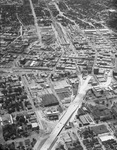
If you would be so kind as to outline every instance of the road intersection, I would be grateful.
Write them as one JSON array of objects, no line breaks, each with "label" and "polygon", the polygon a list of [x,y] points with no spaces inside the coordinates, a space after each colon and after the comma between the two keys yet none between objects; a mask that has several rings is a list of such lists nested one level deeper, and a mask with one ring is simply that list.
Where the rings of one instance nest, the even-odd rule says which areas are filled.
[{"label": "road intersection", "polygon": [[[73,100],[68,108],[59,121],[51,133],[48,138],[45,142],[43,146],[42,146],[40,150],[51,150],[51,149],[55,143],[55,142],[57,138],[57,137],[60,133],[64,127],[68,122],[73,115],[76,111],[77,109],[77,112],[80,107],[81,107],[83,102],[84,102],[84,98],[86,94],[89,89],[93,88],[92,86],[88,84],[92,77],[91,75],[88,75],[86,79],[87,80],[83,80],[82,76],[80,75],[79,77],[80,81],[79,90],[78,88],[78,93],[74,100]],[[111,72],[109,72],[107,76],[107,80],[105,84],[100,83],[97,87],[103,88],[107,88],[111,83],[112,79]],[[38,147],[40,145],[36,144],[34,148],[34,150],[39,150]]]}]

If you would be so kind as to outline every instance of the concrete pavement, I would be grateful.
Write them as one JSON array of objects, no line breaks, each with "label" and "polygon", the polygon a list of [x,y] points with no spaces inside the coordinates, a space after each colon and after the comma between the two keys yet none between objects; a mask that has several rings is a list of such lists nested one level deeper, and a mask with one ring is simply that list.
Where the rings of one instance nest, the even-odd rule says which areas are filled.
[{"label": "concrete pavement", "polygon": [[34,19],[35,25],[37,32],[37,34],[40,44],[42,44],[41,37],[41,32],[39,28],[37,19],[33,5],[32,0],[29,0],[32,12]]},{"label": "concrete pavement", "polygon": [[[78,110],[81,106],[84,99],[84,97],[87,91],[88,87],[88,83],[91,78],[91,76],[88,76],[86,80],[87,81],[84,81],[83,86],[82,84],[80,88],[81,88],[78,92],[78,94],[71,104],[68,108],[65,114],[61,118],[58,123],[55,127],[52,132],[49,136],[49,137],[45,142],[43,146],[42,146],[40,150],[50,150],[55,142],[57,137],[63,128],[72,116],[76,110],[77,108]],[[38,147],[40,145],[35,145],[34,150],[39,150]]]}]

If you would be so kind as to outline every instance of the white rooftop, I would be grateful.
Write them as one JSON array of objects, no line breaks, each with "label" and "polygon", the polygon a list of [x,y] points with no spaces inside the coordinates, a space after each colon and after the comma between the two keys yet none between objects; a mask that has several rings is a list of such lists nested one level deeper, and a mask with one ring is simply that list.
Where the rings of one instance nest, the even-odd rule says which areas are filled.
[{"label": "white rooftop", "polygon": [[100,136],[100,139],[103,143],[103,141],[107,141],[115,138],[111,135],[103,135],[105,136]]}]

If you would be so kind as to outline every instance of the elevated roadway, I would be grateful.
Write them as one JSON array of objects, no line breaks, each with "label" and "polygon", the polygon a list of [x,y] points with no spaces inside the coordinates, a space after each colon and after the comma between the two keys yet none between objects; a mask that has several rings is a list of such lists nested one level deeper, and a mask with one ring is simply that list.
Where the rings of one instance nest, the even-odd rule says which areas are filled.
[{"label": "elevated roadway", "polygon": [[[81,75],[79,75],[80,83],[77,96],[75,98],[71,103],[70,105],[59,121],[47,139],[41,147],[40,149],[39,145],[39,141],[38,140],[33,149],[36,150],[51,150],[56,141],[58,136],[64,127],[71,118],[77,109],[78,110],[81,106],[82,104],[87,91],[91,88],[93,88],[87,83],[90,81],[91,77],[90,75],[88,76],[87,77],[85,81],[83,80]],[[65,33],[59,31],[61,30],[58,30],[58,26],[57,26],[55,18],[53,16],[51,11],[49,10],[50,12],[51,16],[54,26],[56,29],[58,33],[60,38],[63,37],[65,37]],[[101,84],[99,86],[100,88],[107,87],[111,82],[111,76],[109,76],[107,80],[107,83],[105,85]],[[70,44],[70,48],[74,50],[72,46],[72,44]],[[49,9],[49,7],[47,3],[46,4],[48,8]],[[67,39],[66,37],[65,39]],[[75,51],[74,52],[75,54]]]},{"label": "elevated roadway", "polygon": [[82,81],[82,86],[80,83],[80,87],[78,93],[78,94],[71,104],[70,105],[65,113],[61,118],[58,123],[53,130],[46,141],[45,142],[43,146],[39,149],[38,146],[39,148],[38,141],[35,145],[34,150],[51,150],[51,149],[55,142],[57,138],[57,137],[63,128],[67,123],[70,119],[76,110],[80,108],[84,99],[85,95],[87,91],[90,87],[88,84],[88,83],[91,78],[91,76],[88,76],[86,80],[83,83]]},{"label": "elevated roadway", "polygon": [[[80,82],[80,83],[77,96],[75,98],[66,111],[61,118],[58,123],[55,127],[51,133],[48,138],[42,146],[40,149],[39,146],[38,142],[35,144],[34,149],[35,150],[51,150],[56,141],[58,135],[59,135],[63,128],[71,118],[77,109],[78,110],[81,106],[82,104],[87,91],[92,88],[94,88],[87,83],[89,82],[91,78],[90,74],[89,77],[88,75],[85,81],[83,80],[81,75],[79,76]],[[97,87],[104,88],[109,87],[110,83],[111,85],[112,77],[112,72],[109,72],[108,75],[107,80],[105,84],[100,83]]]}]

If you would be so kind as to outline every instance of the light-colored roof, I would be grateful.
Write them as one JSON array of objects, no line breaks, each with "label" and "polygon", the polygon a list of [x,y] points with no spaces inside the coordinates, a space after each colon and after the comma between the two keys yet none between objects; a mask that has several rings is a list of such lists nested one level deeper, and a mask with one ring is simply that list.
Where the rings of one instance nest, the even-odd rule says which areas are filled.
[{"label": "light-colored roof", "polygon": [[32,128],[34,128],[38,126],[38,123],[34,122],[36,123],[30,123],[32,124]]},{"label": "light-colored roof", "polygon": [[115,138],[111,135],[103,135],[105,136],[100,136],[100,140],[103,142],[104,141],[110,140]]}]

